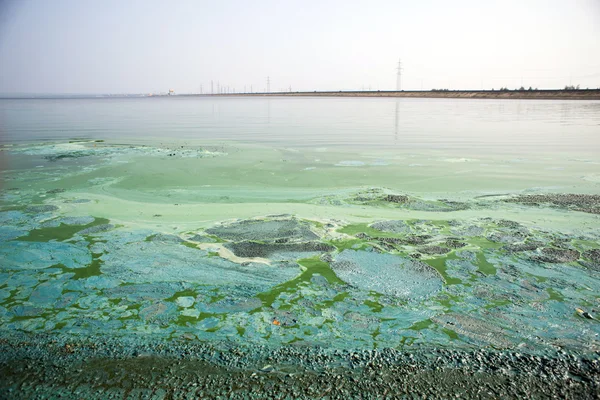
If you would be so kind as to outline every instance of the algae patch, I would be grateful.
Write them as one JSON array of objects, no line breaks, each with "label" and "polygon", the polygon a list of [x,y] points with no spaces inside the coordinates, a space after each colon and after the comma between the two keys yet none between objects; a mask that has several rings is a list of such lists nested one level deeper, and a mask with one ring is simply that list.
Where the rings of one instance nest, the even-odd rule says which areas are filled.
[{"label": "algae patch", "polygon": [[78,233],[88,231],[93,231],[93,228],[104,225],[108,225],[109,220],[104,218],[94,218],[94,221],[84,225],[69,224],[61,223],[57,226],[51,226],[33,229],[28,234],[15,239],[21,241],[46,242],[53,240],[63,241],[71,238]]}]

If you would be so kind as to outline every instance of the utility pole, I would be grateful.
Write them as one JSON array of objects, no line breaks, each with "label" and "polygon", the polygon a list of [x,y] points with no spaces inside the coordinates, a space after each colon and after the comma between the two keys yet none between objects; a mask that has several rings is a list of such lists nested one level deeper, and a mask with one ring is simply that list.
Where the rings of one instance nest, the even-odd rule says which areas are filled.
[{"label": "utility pole", "polygon": [[211,79],[211,95],[215,94],[214,93],[213,79],[212,81]]},{"label": "utility pole", "polygon": [[271,92],[270,91],[270,77],[267,77],[267,93]]},{"label": "utility pole", "polygon": [[399,60],[397,70],[397,76],[396,89],[397,91],[401,91],[401,76],[402,66],[400,58]]}]

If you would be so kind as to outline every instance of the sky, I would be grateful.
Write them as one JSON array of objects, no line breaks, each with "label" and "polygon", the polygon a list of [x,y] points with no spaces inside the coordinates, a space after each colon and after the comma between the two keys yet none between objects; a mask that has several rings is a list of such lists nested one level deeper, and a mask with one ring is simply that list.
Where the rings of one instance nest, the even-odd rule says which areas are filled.
[{"label": "sky", "polygon": [[488,89],[504,87],[562,88],[566,85],[600,88],[600,0],[369,0],[304,0],[300,1],[260,0],[175,0],[0,0],[0,93],[59,93],[82,94],[105,93],[159,93],[172,89],[177,93],[209,93],[213,90],[266,91],[268,76],[271,91],[356,90],[396,90],[398,60],[402,61],[401,88],[405,90],[438,89]]}]

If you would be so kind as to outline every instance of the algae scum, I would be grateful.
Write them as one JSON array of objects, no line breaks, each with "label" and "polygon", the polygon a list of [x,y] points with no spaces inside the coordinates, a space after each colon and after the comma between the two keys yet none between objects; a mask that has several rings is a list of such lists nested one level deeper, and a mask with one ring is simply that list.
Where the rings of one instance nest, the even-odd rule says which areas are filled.
[{"label": "algae scum", "polygon": [[[502,178],[496,191],[483,190],[489,180],[465,181],[465,187],[478,189],[439,193],[406,192],[399,189],[423,175],[427,185],[464,172],[462,164],[435,154],[418,156],[438,169],[414,173],[414,157],[384,154],[338,153],[320,149],[284,149],[235,145],[127,145],[75,139],[67,143],[4,145],[0,150],[11,169],[3,171],[0,204],[0,396],[24,398],[62,396],[78,398],[160,398],[257,396],[353,398],[374,395],[406,396],[417,392],[435,397],[472,396],[486,386],[484,397],[534,396],[585,397],[597,390],[600,315],[600,198],[593,194],[564,194],[529,187],[535,176],[515,179],[529,189],[512,190]],[[583,178],[575,188],[593,193],[598,183]],[[490,160],[500,167],[506,160]]]},{"label": "algae scum", "polygon": [[[139,163],[189,160],[191,166],[236,155],[218,149],[107,145],[96,141],[5,147],[3,152],[41,166],[5,171],[0,218],[0,318],[4,336],[17,332],[46,333],[63,337],[82,337],[100,334],[119,338],[143,334],[149,337],[275,345],[297,343],[343,348],[407,348],[411,346],[511,349],[533,352],[559,348],[586,353],[600,350],[600,323],[577,314],[577,307],[594,315],[600,308],[600,231],[593,225],[566,232],[484,215],[513,206],[519,211],[544,207],[565,217],[574,214],[597,221],[598,196],[539,195],[504,196],[462,201],[427,200],[378,188],[346,190],[293,201],[304,207],[324,207],[326,214],[338,207],[341,216],[300,213],[273,215],[265,213],[250,218],[201,221],[186,211],[186,204],[151,203],[144,211],[139,200],[120,204],[132,216],[129,220],[111,216],[112,209],[102,207],[125,176],[112,176],[118,171],[136,171]],[[406,218],[351,222],[346,219],[353,214],[367,215],[371,212],[405,213]],[[226,216],[234,207],[224,198],[221,211]],[[158,211],[173,212],[173,223]],[[420,218],[430,212],[435,218]]]}]

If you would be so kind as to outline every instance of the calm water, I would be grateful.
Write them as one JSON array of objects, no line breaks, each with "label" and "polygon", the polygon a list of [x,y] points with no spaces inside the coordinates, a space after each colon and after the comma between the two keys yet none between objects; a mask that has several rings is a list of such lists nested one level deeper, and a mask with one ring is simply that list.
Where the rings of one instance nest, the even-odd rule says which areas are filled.
[{"label": "calm water", "polygon": [[2,142],[14,142],[79,138],[110,139],[134,142],[172,139],[246,142],[283,146],[358,146],[365,148],[455,149],[482,152],[546,152],[597,153],[600,149],[600,101],[552,101],[417,99],[307,98],[206,98],[171,97],[173,98],[0,100],[0,133]]}]

